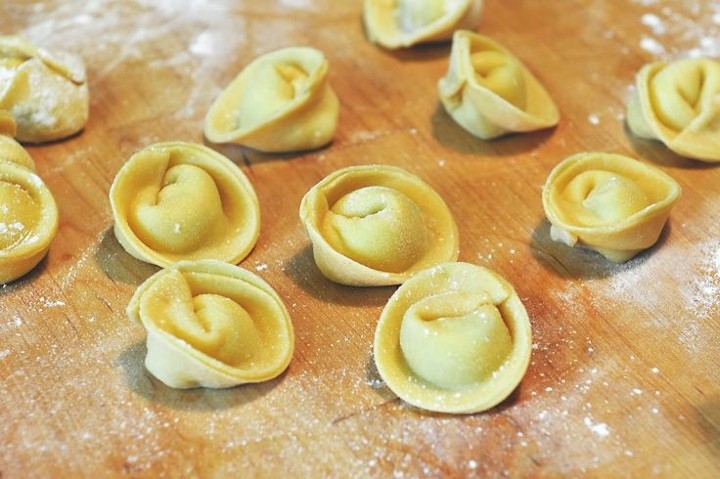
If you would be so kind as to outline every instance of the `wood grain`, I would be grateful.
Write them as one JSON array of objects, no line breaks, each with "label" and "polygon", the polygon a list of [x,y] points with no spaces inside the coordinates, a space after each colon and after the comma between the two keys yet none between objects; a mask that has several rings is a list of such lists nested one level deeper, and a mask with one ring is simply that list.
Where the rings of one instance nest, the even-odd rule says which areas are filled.
[{"label": "wood grain", "polygon": [[[479,31],[504,44],[526,63],[556,100],[563,119],[555,129],[483,142],[463,132],[440,108],[435,85],[447,69],[448,43],[390,52],[368,43],[360,19],[361,1],[52,0],[44,2],[5,0],[0,7],[0,29],[22,35],[36,44],[75,51],[87,62],[92,99],[90,121],[81,135],[53,144],[27,147],[62,210],[60,229],[47,258],[32,273],[0,290],[0,477],[678,477],[718,477],[720,469],[720,169],[675,156],[658,143],[633,139],[622,122],[635,72],[648,60],[718,53],[717,2],[487,0]],[[144,370],[144,329],[129,322],[124,310],[135,288],[157,269],[130,258],[115,240],[107,194],[116,171],[133,152],[160,140],[202,141],[202,120],[212,100],[254,56],[289,45],[312,45],[324,51],[330,62],[330,80],[342,103],[336,140],[325,149],[295,154],[267,155],[234,146],[210,145],[236,162],[254,184],[261,204],[262,224],[259,243],[242,265],[266,279],[283,297],[291,313],[297,336],[295,356],[287,372],[274,381],[219,391],[168,389]],[[380,381],[372,361],[372,338],[377,318],[394,288],[350,288],[329,283],[317,270],[296,212],[302,195],[325,175],[343,166],[374,163],[399,165],[425,179],[444,197],[459,224],[462,260],[492,267],[514,284],[530,314],[534,333],[533,359],[526,377],[511,398],[489,412],[463,417],[426,413],[402,404]],[[611,265],[595,254],[550,242],[539,193],[550,169],[568,155],[588,149],[624,153],[660,167],[682,185],[684,192],[658,245],[625,265]]]}]

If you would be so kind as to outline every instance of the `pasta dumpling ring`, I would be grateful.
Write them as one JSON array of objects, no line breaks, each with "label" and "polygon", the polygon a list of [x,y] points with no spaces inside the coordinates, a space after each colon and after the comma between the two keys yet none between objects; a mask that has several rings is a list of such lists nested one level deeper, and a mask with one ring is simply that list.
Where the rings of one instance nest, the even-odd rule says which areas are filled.
[{"label": "pasta dumpling ring", "polygon": [[441,41],[451,38],[456,29],[475,29],[482,13],[483,0],[363,0],[363,18],[367,34],[370,40],[390,49],[404,48],[417,44]]},{"label": "pasta dumpling ring", "polygon": [[34,268],[46,255],[57,232],[59,224],[59,212],[52,194],[41,178],[34,173],[34,163],[29,154],[16,142],[10,136],[15,130],[14,120],[6,112],[0,111],[0,167],[0,284],[6,284],[19,278]]},{"label": "pasta dumpling ring", "polygon": [[245,67],[212,104],[205,118],[204,133],[207,139],[215,143],[236,143],[267,152],[286,152],[318,148],[330,142],[336,130],[339,112],[339,101],[327,79],[328,63],[321,51],[309,47],[290,47],[267,53],[257,58]]},{"label": "pasta dumpling ring", "polygon": [[115,236],[126,251],[137,259],[163,267],[182,260],[215,259],[237,264],[247,256],[254,246],[259,235],[260,213],[257,197],[251,183],[239,168],[226,157],[202,145],[182,142],[166,142],[152,145],[134,154],[117,173],[110,190],[110,201],[113,214]]},{"label": "pasta dumpling ring", "polygon": [[28,152],[14,138],[17,132],[17,125],[12,115],[8,112],[4,110],[0,110],[0,162],[4,161],[14,163],[24,167],[31,171],[35,171],[35,165],[34,161]]},{"label": "pasta dumpling ring", "polygon": [[596,152],[587,152],[570,156],[554,167],[545,183],[542,196],[545,213],[551,224],[551,239],[573,246],[578,244],[594,250],[614,262],[625,262],[640,252],[656,243],[669,215],[670,210],[681,194],[681,188],[675,180],[657,168],[622,155]]},{"label": "pasta dumpling ring", "polygon": [[639,71],[636,77],[635,90],[628,105],[626,118],[630,129],[637,137],[659,140],[671,150],[679,155],[698,160],[709,162],[720,162],[720,61],[706,58],[692,58],[669,62],[657,62],[646,65]]},{"label": "pasta dumpling ring", "polygon": [[326,278],[342,284],[360,286],[370,286],[400,284],[414,273],[431,265],[457,259],[459,242],[457,227],[449,209],[440,196],[427,184],[417,177],[398,167],[382,165],[351,166],[333,172],[308,191],[301,201],[300,216],[312,244],[316,264]]},{"label": "pasta dumpling ring", "polygon": [[9,111],[17,123],[17,133],[14,137],[22,143],[41,143],[65,138],[82,130],[87,122],[89,111],[89,94],[84,62],[76,55],[61,51],[51,51],[36,47],[17,36],[0,36],[0,108]]},{"label": "pasta dumpling ring", "polygon": [[294,331],[288,312],[281,299],[272,287],[258,276],[240,267],[216,260],[181,261],[153,275],[138,287],[126,310],[131,320],[141,323],[147,329],[147,352],[145,363],[147,370],[168,386],[181,389],[194,387],[221,388],[273,379],[282,373],[290,363],[294,348]]},{"label": "pasta dumpling ring", "polygon": [[486,140],[510,133],[532,131],[552,127],[559,122],[559,113],[553,100],[538,80],[511,52],[490,38],[468,31],[457,31],[454,35],[447,74],[438,83],[439,97],[446,111],[460,126],[473,135]]},{"label": "pasta dumpling ring", "polygon": [[528,367],[532,348],[532,335],[529,317],[513,287],[495,272],[473,264],[458,262],[440,264],[417,273],[400,286],[387,303],[377,324],[374,340],[374,360],[381,377],[392,391],[407,403],[431,411],[459,414],[474,413],[490,409],[508,397],[521,381]]}]

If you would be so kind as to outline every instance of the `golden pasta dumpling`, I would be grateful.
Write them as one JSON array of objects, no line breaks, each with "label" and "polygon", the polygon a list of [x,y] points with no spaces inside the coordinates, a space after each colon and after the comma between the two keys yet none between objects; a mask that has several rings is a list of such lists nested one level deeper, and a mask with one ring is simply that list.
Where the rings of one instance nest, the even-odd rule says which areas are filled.
[{"label": "golden pasta dumpling", "polygon": [[441,41],[450,39],[454,31],[460,29],[475,29],[481,17],[483,0],[363,0],[363,16],[366,32],[370,40],[390,49],[407,47],[417,44]]},{"label": "golden pasta dumpling", "polygon": [[655,167],[621,155],[596,152],[588,152],[574,155],[559,163],[551,172],[543,188],[543,204],[546,215],[551,224],[551,239],[573,246],[577,244],[597,251],[613,262],[625,262],[640,252],[656,243],[667,219],[671,208],[681,195],[681,189],[675,180]]},{"label": "golden pasta dumpling", "polygon": [[50,51],[35,47],[17,36],[0,36],[0,108],[9,111],[17,123],[16,139],[21,142],[38,143],[61,139],[74,134],[83,129],[87,121],[89,112],[89,94],[84,63],[81,58],[73,54],[61,51]]},{"label": "golden pasta dumpling", "polygon": [[110,201],[114,219],[115,236],[127,252],[138,259],[164,267],[181,260],[217,259],[231,263],[238,263],[247,256],[254,246],[259,235],[260,219],[259,204],[253,187],[241,170],[226,157],[202,145],[182,142],[166,142],[152,145],[134,154],[117,173],[110,190]]},{"label": "golden pasta dumpling", "polygon": [[25,149],[13,138],[17,134],[16,122],[10,113],[4,110],[0,110],[0,162],[4,161],[14,163],[22,166],[32,171],[36,170],[33,159]]},{"label": "golden pasta dumpling", "polygon": [[417,177],[400,168],[382,165],[348,167],[334,172],[315,185],[303,198],[300,207],[300,217],[312,243],[315,262],[324,276],[333,281],[347,285],[368,286],[400,284],[415,272],[437,263],[456,260],[458,255],[458,230],[450,211],[440,196],[427,184]]},{"label": "golden pasta dumpling", "polygon": [[339,102],[327,79],[328,63],[321,51],[308,47],[292,47],[273,51],[257,58],[247,65],[213,103],[205,119],[204,134],[211,142],[241,144],[257,150],[269,152],[286,152],[318,148],[330,142],[336,130],[339,112]]},{"label": "golden pasta dumpling", "polygon": [[[59,223],[59,214],[54,198],[45,184],[34,172],[34,164],[25,150],[8,136],[0,135],[0,284],[5,284],[19,278],[34,268],[46,255],[58,229]],[[0,111],[0,130],[12,132],[12,123]]]},{"label": "golden pasta dumpling", "polygon": [[216,260],[181,261],[153,275],[138,287],[127,308],[130,319],[143,324],[147,331],[147,352],[145,363],[147,370],[168,386],[175,388],[190,388],[194,387],[223,388],[275,378],[285,370],[291,361],[294,348],[293,326],[286,308],[275,290],[258,276],[240,267]]},{"label": "golden pasta dumpling", "polygon": [[706,58],[693,58],[669,62],[657,62],[646,65],[637,73],[634,92],[627,109],[627,122],[630,129],[637,137],[659,140],[671,150],[679,155],[694,159],[710,162],[720,162],[720,61]]},{"label": "golden pasta dumpling", "polygon": [[470,31],[458,31],[454,34],[447,75],[438,82],[439,96],[446,111],[456,122],[471,134],[482,139],[491,139],[508,133],[532,131],[552,127],[559,122],[559,113],[552,99],[537,79],[512,53],[491,39]]},{"label": "golden pasta dumpling", "polygon": [[400,286],[387,303],[377,325],[374,341],[374,359],[380,375],[391,390],[407,403],[426,410],[450,413],[472,413],[487,410],[507,398],[521,381],[528,367],[532,346],[531,325],[526,311],[513,287],[495,272],[476,265],[461,262],[440,264],[417,273]]}]

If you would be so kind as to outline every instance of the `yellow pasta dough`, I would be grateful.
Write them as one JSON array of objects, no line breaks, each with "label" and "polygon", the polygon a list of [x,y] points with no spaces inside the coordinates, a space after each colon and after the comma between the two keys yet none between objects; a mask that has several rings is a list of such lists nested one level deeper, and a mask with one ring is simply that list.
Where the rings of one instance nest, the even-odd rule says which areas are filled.
[{"label": "yellow pasta dough", "polygon": [[459,242],[457,227],[447,206],[439,195],[428,185],[417,177],[400,168],[382,165],[349,167],[333,172],[311,189],[303,198],[300,207],[300,217],[312,243],[315,261],[320,270],[328,279],[346,285],[367,286],[400,284],[412,274],[431,265],[457,259]]},{"label": "yellow pasta dough", "polygon": [[205,119],[204,133],[208,140],[217,143],[236,143],[267,152],[283,152],[312,149],[324,146],[332,140],[337,126],[339,110],[339,102],[327,79],[328,63],[321,51],[307,47],[290,47],[271,52],[256,58],[238,75],[213,103]]},{"label": "yellow pasta dough", "polygon": [[294,347],[294,335],[292,323],[283,302],[273,288],[258,276],[237,266],[216,260],[181,261],[153,275],[138,287],[127,308],[128,317],[147,328],[147,352],[145,363],[147,370],[168,386],[175,388],[190,388],[195,387],[224,388],[246,383],[265,381],[276,377],[286,369],[291,360]]},{"label": "yellow pasta dough", "polygon": [[16,139],[21,142],[36,143],[58,140],[74,134],[83,129],[88,119],[89,107],[89,94],[84,64],[81,58],[73,54],[61,51],[50,51],[35,47],[26,41],[16,36],[0,36],[0,108],[9,111],[17,123]]},{"label": "yellow pasta dough", "polygon": [[6,161],[20,165],[32,171],[36,170],[33,159],[25,149],[13,138],[16,134],[17,130],[15,120],[9,112],[0,109],[0,161]]},{"label": "yellow pasta dough", "polygon": [[14,120],[0,110],[0,169],[0,284],[5,284],[19,278],[34,268],[48,252],[51,243],[57,232],[59,221],[58,209],[51,193],[45,184],[34,172],[34,164],[28,153],[5,132],[12,134],[14,130]]},{"label": "yellow pasta dough", "polygon": [[483,0],[363,0],[363,18],[367,34],[370,40],[390,49],[407,47],[417,44],[441,41],[451,38],[456,29],[475,29],[481,17]]},{"label": "yellow pasta dough", "polygon": [[560,163],[551,172],[543,189],[543,203],[546,215],[551,224],[551,238],[571,246],[578,244],[597,251],[613,262],[623,262],[655,244],[668,217],[670,209],[680,196],[681,189],[677,182],[657,168],[622,155],[594,152],[575,154]]},{"label": "yellow pasta dough", "polygon": [[374,360],[381,376],[391,390],[405,401],[417,407],[433,411],[451,413],[472,413],[487,410],[507,398],[521,381],[528,367],[532,346],[531,325],[526,311],[512,286],[504,279],[489,269],[467,263],[443,263],[417,273],[400,286],[385,306],[376,329],[374,341]]},{"label": "yellow pasta dough", "polygon": [[448,72],[438,83],[439,96],[446,111],[456,122],[471,134],[482,139],[490,139],[513,132],[525,132],[552,127],[559,122],[559,114],[557,108],[548,93],[528,69],[510,52],[501,45],[487,37],[468,31],[458,31],[454,34]]},{"label": "yellow pasta dough", "polygon": [[632,132],[639,137],[658,140],[665,144],[668,148],[678,154],[690,158],[710,162],[720,161],[720,61],[706,58],[694,58],[669,62],[657,62],[646,65],[637,73],[634,93],[627,108],[627,123]]},{"label": "yellow pasta dough", "polygon": [[110,190],[110,201],[114,219],[115,236],[128,253],[141,260],[164,267],[181,260],[216,259],[236,264],[247,256],[254,246],[259,235],[260,219],[259,205],[252,185],[239,168],[224,156],[202,145],[182,142],[166,142],[152,145],[134,154],[117,173]]}]

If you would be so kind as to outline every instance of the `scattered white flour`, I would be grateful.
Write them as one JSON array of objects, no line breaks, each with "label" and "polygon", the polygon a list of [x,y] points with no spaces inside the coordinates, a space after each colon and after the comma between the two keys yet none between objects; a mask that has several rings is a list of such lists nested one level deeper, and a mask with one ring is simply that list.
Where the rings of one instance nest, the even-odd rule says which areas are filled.
[{"label": "scattered white flour", "polygon": [[606,423],[593,423],[590,417],[586,416],[583,421],[584,423],[593,433],[602,438],[609,436],[610,432],[608,427]]},{"label": "scattered white flour", "polygon": [[222,43],[223,39],[217,36],[217,34],[211,30],[205,30],[194,37],[192,42],[189,47],[190,52],[196,55],[213,55],[218,49],[219,43]]},{"label": "scattered white flour", "polygon": [[690,297],[691,314],[700,319],[706,319],[710,317],[716,317],[720,309],[720,241],[716,241],[707,243],[700,248],[702,261],[698,268],[700,274],[694,275],[689,293]]},{"label": "scattered white flour", "polygon": [[52,307],[65,306],[66,304],[64,301],[60,300],[55,300],[43,297],[39,297],[40,301],[45,307]]},{"label": "scattered white flour", "polygon": [[656,15],[651,13],[647,13],[642,15],[641,19],[641,23],[651,28],[653,34],[658,35],[662,35],[667,32],[667,28],[664,22]]},{"label": "scattered white flour", "polygon": [[665,52],[665,47],[661,44],[655,39],[651,37],[643,37],[640,41],[640,47],[644,50],[656,56],[662,56]]},{"label": "scattered white flour", "polygon": [[594,113],[591,113],[593,114],[588,115],[587,119],[589,123],[593,125],[597,125],[600,123],[600,119],[598,115]]},{"label": "scattered white flour", "polygon": [[[635,2],[645,7],[649,7],[649,11],[642,13],[639,20],[645,29],[649,29],[652,36],[645,35],[638,41],[641,48],[654,56],[664,59],[673,59],[691,57],[716,57],[720,55],[720,3],[716,2],[687,2],[667,3],[658,9],[655,5],[661,5],[661,2]],[[673,41],[662,42],[658,37],[669,36]]]}]

